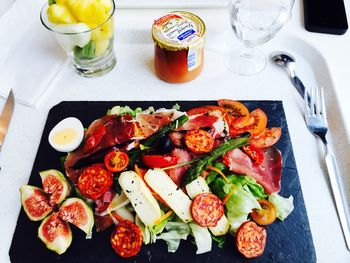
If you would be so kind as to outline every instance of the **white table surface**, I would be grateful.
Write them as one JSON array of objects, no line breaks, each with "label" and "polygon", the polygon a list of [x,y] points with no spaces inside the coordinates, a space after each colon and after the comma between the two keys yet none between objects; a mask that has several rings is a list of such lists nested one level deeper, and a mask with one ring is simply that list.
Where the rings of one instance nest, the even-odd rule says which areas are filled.
[{"label": "white table surface", "polygon": [[[239,77],[230,75],[222,69],[218,75],[215,65],[221,62],[210,47],[214,47],[215,38],[221,39],[219,34],[229,32],[229,23],[226,9],[199,9],[191,10],[203,18],[208,28],[206,62],[206,67],[198,80],[182,85],[170,85],[162,82],[153,75],[151,40],[148,35],[146,39],[143,34],[148,34],[153,19],[170,10],[148,9],[123,9],[117,11],[116,50],[119,64],[109,75],[94,79],[85,79],[76,75],[68,69],[64,69],[53,82],[35,109],[17,104],[5,143],[0,154],[0,262],[4,263],[9,262],[8,253],[20,208],[19,187],[27,182],[30,174],[48,112],[51,107],[63,100],[153,100],[214,99],[225,97],[237,99],[281,99],[284,103],[298,169],[316,251],[318,262],[350,262],[350,253],[346,249],[330,193],[324,166],[320,160],[316,140],[305,128],[300,110],[302,103],[284,72],[269,63],[267,69],[256,77]],[[342,134],[339,157],[349,156],[350,142],[350,119],[348,115],[350,108],[349,70],[350,52],[350,33],[340,36],[310,33],[303,28],[302,10],[301,1],[296,1],[292,19],[279,35],[263,48],[267,53],[278,47],[283,50],[284,45],[278,46],[285,40],[297,38],[314,47],[321,53],[327,64],[333,87],[329,93],[328,109],[331,118],[336,118],[342,125],[334,128],[334,134]],[[130,41],[134,44],[141,40],[151,41],[144,51],[138,45],[125,45]],[[142,59],[142,63],[136,64],[132,68],[126,58],[137,58],[138,53]],[[269,86],[274,86],[275,79],[279,81],[279,85],[286,86],[278,90]],[[11,1],[0,1],[0,11]],[[204,81],[206,77],[224,77],[217,80]],[[331,113],[340,107],[341,113],[336,116]],[[349,171],[350,163],[343,163],[344,170]],[[346,0],[347,12],[350,16],[350,2]],[[290,262],[302,262],[302,259],[291,258]],[[123,76],[123,71],[130,72],[130,76]],[[349,158],[340,158],[346,162]],[[331,105],[334,101],[338,105]],[[324,77],[315,75],[320,79]]]}]

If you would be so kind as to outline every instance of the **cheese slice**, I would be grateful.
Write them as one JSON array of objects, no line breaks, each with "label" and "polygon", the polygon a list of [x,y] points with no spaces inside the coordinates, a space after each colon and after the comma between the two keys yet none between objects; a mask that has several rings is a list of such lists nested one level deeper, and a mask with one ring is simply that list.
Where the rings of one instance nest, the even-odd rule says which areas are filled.
[{"label": "cheese slice", "polygon": [[162,198],[177,215],[181,219],[185,222],[189,222],[193,220],[190,212],[191,208],[191,204],[192,202],[188,196],[179,188],[163,170],[159,169],[149,169],[145,175],[144,178],[148,185]]},{"label": "cheese slice", "polygon": [[126,171],[121,174],[118,181],[122,189],[125,194],[130,200],[133,207],[136,213],[142,222],[147,226],[153,226],[162,215],[161,210],[156,200],[153,196],[151,192],[141,177],[132,171]]}]

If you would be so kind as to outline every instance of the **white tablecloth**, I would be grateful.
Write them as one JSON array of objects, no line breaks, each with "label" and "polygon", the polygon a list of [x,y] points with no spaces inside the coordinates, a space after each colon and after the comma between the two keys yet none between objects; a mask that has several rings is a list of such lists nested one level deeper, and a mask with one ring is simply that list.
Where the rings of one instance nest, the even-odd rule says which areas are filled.
[{"label": "white tablecloth", "polygon": [[[316,140],[307,131],[301,114],[302,102],[284,72],[269,63],[267,69],[257,76],[246,78],[232,75],[223,67],[220,49],[223,37],[230,30],[226,9],[203,9],[191,10],[203,18],[208,28],[205,69],[199,78],[192,82],[180,85],[170,85],[159,80],[154,76],[152,64],[152,42],[149,31],[153,20],[168,10],[123,9],[116,12],[116,51],[118,59],[117,67],[109,74],[101,78],[85,79],[78,76],[68,68],[62,71],[50,86],[41,101],[35,109],[20,105],[16,105],[13,119],[0,156],[1,171],[0,176],[0,219],[0,262],[9,262],[8,252],[20,208],[18,187],[27,182],[29,177],[48,111],[54,105],[63,100],[149,100],[214,99],[225,97],[239,99],[282,99],[284,103],[298,169],[316,251],[318,262],[350,262],[350,254],[346,249],[329,189],[327,178],[324,174],[325,168],[320,160]],[[298,0],[294,6],[293,19],[272,42],[262,48],[267,52],[287,47],[298,52],[298,43],[304,43],[301,48],[311,46],[310,50],[299,50],[299,72],[303,76],[303,58],[300,54],[305,54],[305,58],[316,59],[311,53],[315,50],[322,54],[325,64],[317,64],[317,61],[310,61],[321,84],[326,83],[333,87],[328,92],[328,110],[333,123],[338,123],[342,125],[333,125],[333,134],[342,136],[334,140],[340,145],[335,145],[345,170],[349,172],[350,120],[348,114],[350,110],[349,68],[350,54],[350,33],[340,36],[309,33],[303,29],[302,8]],[[350,15],[350,3],[346,0],[347,11]],[[328,79],[321,75],[322,71],[329,75]],[[304,76],[307,83],[310,78]],[[140,43],[146,43],[143,47]]]}]

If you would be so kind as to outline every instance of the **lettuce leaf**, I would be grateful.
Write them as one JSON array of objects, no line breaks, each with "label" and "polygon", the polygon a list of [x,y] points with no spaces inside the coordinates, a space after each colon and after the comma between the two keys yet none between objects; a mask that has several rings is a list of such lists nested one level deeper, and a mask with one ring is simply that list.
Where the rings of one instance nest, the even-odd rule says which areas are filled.
[{"label": "lettuce leaf", "polygon": [[293,196],[289,196],[289,198],[285,198],[276,193],[272,193],[268,198],[269,201],[275,206],[276,210],[276,216],[282,221],[289,216],[289,215],[294,209],[293,200]]},{"label": "lettuce leaf", "polygon": [[[221,199],[225,198],[232,190],[233,192],[232,194],[225,204],[227,212],[227,217],[229,222],[231,226],[231,233],[234,233],[242,223],[246,221],[250,212],[254,209],[259,209],[261,208],[255,197],[250,190],[248,185],[242,185],[239,183],[235,184],[231,183],[226,183],[223,178],[217,178],[210,186],[211,190]],[[230,182],[233,178],[231,175],[229,179]]]},{"label": "lettuce leaf", "polygon": [[191,229],[191,232],[195,240],[195,241],[197,248],[196,254],[202,254],[211,251],[212,245],[212,239],[209,231],[207,227],[203,227],[193,222],[192,221],[189,225]]},{"label": "lettuce leaf", "polygon": [[138,216],[136,214],[135,220],[135,224],[140,227],[142,233],[143,241],[144,244],[148,244],[155,243],[156,239],[156,235],[153,230],[152,227],[145,226]]},{"label": "lettuce leaf", "polygon": [[245,186],[244,185],[248,186],[248,187],[250,191],[256,198],[261,199],[265,199],[267,196],[264,189],[261,185],[257,183],[255,179],[249,176],[241,175],[231,174],[227,176],[227,177],[230,182],[238,186],[239,185]]},{"label": "lettuce leaf", "polygon": [[133,117],[135,117],[137,113],[142,112],[142,109],[139,107],[135,109],[134,110],[130,108],[130,107],[126,105],[127,106],[121,106],[117,105],[119,106],[115,106],[111,109],[107,111],[107,115],[110,115],[115,114],[121,116],[127,114],[129,114]]},{"label": "lettuce leaf", "polygon": [[153,228],[153,232],[158,235],[159,234],[163,232],[166,225],[166,224],[174,218],[175,214],[174,213],[172,214],[165,219],[161,221],[161,222],[157,224],[152,227]]},{"label": "lettuce leaf", "polygon": [[166,242],[168,246],[168,252],[174,253],[178,249],[181,240],[186,240],[188,235],[190,234],[190,228],[188,224],[187,223],[179,222],[169,222],[165,225],[165,229],[168,232],[164,232],[156,237],[157,240],[161,239],[162,240],[166,241]]}]

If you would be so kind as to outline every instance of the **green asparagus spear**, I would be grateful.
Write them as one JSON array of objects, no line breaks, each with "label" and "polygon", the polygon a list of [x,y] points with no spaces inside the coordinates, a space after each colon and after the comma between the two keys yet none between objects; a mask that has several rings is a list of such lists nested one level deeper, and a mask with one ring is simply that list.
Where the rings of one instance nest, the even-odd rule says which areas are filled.
[{"label": "green asparagus spear", "polygon": [[245,133],[237,137],[233,138],[227,141],[220,145],[212,151],[209,153],[200,158],[200,160],[188,169],[185,173],[182,178],[181,185],[179,186],[183,187],[191,182],[200,176],[200,175],[207,167],[209,165],[218,158],[227,152],[236,148],[238,148],[248,144],[248,140],[250,137],[250,133]]}]

